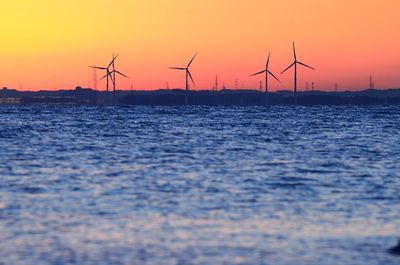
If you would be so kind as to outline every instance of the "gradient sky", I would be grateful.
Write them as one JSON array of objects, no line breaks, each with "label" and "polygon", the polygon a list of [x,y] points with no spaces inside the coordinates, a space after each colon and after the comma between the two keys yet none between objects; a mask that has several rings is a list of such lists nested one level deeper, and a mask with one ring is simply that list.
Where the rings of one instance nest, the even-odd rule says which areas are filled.
[{"label": "gradient sky", "polygon": [[[14,0],[3,2],[0,11],[1,32],[0,51],[0,85],[27,90],[72,88],[78,85],[87,86],[93,79],[93,71],[86,66],[93,64],[104,65],[110,60],[113,52],[121,54],[116,66],[133,79],[119,81],[119,89],[129,89],[132,83],[135,89],[150,89],[165,88],[168,81],[171,87],[184,87],[184,72],[168,70],[168,66],[184,66],[197,50],[199,54],[191,69],[197,84],[197,89],[211,88],[217,73],[221,83],[225,82],[227,87],[233,87],[235,78],[247,88],[258,88],[260,78],[250,78],[249,74],[262,70],[268,51],[271,51],[271,70],[282,79],[281,85],[271,81],[272,90],[292,88],[292,70],[282,75],[278,74],[292,62],[291,41],[296,41],[299,60],[315,67],[317,71],[301,69],[299,73],[299,87],[304,90],[306,81],[315,82],[318,89],[332,89],[336,80],[339,84],[339,89],[355,89],[368,88],[369,74],[373,74],[377,88],[400,87],[400,15],[400,0],[369,1],[352,0],[145,0]],[[99,82],[98,89],[104,89],[104,82]]]}]

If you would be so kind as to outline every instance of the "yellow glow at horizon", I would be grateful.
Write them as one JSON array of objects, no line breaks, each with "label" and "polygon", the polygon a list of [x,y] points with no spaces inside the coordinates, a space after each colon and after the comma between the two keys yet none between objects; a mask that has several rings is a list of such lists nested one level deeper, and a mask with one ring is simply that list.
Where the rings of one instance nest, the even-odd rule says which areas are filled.
[{"label": "yellow glow at horizon", "polygon": [[[260,78],[248,78],[249,74],[262,69],[268,51],[272,51],[271,70],[277,74],[292,62],[291,41],[296,40],[299,59],[316,67],[318,71],[301,70],[300,77],[301,87],[306,80],[315,82],[320,88],[331,88],[336,80],[341,87],[362,88],[367,86],[367,77],[371,74],[375,76],[377,85],[384,87],[400,86],[398,75],[400,63],[400,37],[398,33],[400,0],[371,1],[351,0],[282,0],[278,1],[260,0],[210,0],[194,1],[172,0],[118,0],[114,1],[96,0],[70,0],[66,1],[50,0],[18,0],[3,2],[0,11],[1,32],[0,53],[0,85],[18,88],[19,84],[25,89],[42,89],[70,88],[76,85],[86,86],[92,79],[92,72],[87,66],[93,64],[99,65],[106,64],[113,52],[119,52],[121,56],[118,62],[118,68],[131,77],[131,80],[118,80],[122,88],[128,89],[133,82],[135,89],[154,89],[164,87],[167,81],[171,87],[183,87],[181,73],[168,70],[167,66],[182,66],[198,50],[200,55],[193,65],[193,73],[200,88],[211,88],[215,74],[219,75],[221,81],[232,87],[236,77],[247,87],[257,88]],[[282,84],[271,83],[274,89],[292,88],[292,76],[290,72],[282,76]]]}]

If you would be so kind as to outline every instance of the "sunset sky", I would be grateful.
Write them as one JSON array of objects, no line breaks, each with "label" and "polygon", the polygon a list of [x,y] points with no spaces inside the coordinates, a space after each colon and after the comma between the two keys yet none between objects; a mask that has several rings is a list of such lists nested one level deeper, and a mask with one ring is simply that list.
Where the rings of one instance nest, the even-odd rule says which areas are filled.
[{"label": "sunset sky", "polygon": [[[165,88],[168,81],[170,87],[184,87],[184,72],[168,70],[168,66],[185,66],[196,51],[200,52],[191,69],[198,89],[211,88],[216,75],[229,87],[233,87],[237,77],[240,87],[259,88],[260,77],[250,79],[249,75],[263,69],[267,54],[271,50],[271,70],[282,80],[281,84],[271,81],[272,89],[290,89],[293,85],[293,71],[288,71],[283,76],[279,73],[292,62],[291,42],[296,41],[299,59],[318,69],[314,71],[302,68],[299,73],[300,90],[304,89],[306,81],[315,82],[318,89],[332,89],[336,80],[340,89],[360,89],[368,87],[369,75],[373,75],[377,88],[400,87],[400,0],[369,1],[361,0],[147,0],[15,0],[2,3],[0,10],[1,33],[0,50],[0,85],[28,90],[71,88],[93,84],[93,72],[87,65],[106,65],[114,52],[121,54],[117,62],[117,68],[129,76],[130,80],[119,79],[119,89],[129,89],[132,83],[135,89],[152,89]],[[98,89],[104,89],[104,82],[99,82]]]}]

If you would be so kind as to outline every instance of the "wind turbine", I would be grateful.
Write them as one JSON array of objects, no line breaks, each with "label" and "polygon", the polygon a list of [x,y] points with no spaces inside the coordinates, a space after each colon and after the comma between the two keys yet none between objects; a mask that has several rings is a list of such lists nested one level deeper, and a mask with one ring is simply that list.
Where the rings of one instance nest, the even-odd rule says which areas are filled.
[{"label": "wind turbine", "polygon": [[106,78],[106,90],[108,93],[109,89],[109,78],[111,78],[111,81],[114,83],[113,81],[112,72],[110,69],[118,55],[116,56],[113,55],[113,59],[112,60],[108,65],[107,67],[101,67],[93,66],[89,66],[90,68],[102,70],[106,71],[106,75],[99,80]]},{"label": "wind turbine", "polygon": [[171,69],[185,71],[186,75],[186,89],[185,100],[185,104],[188,105],[188,97],[189,81],[189,77],[195,87],[195,83],[191,74],[189,70],[189,68],[192,63],[196,57],[197,56],[197,52],[189,62],[186,67],[168,67]]},{"label": "wind turbine", "polygon": [[265,93],[267,97],[268,95],[268,76],[269,74],[275,79],[279,82],[280,82],[278,78],[271,72],[269,70],[270,54],[269,52],[268,57],[266,63],[265,69],[250,76],[256,76],[265,73]]},{"label": "wind turbine", "polygon": [[288,70],[292,67],[294,66],[294,94],[295,102],[297,102],[297,68],[298,64],[311,69],[314,70],[315,70],[313,67],[309,66],[304,63],[297,60],[295,45],[294,41],[293,43],[294,61],[292,64],[283,71],[280,73],[282,74]]},{"label": "wind turbine", "polygon": [[118,53],[115,57],[113,54],[113,58],[112,60],[109,64],[107,68],[102,67],[103,71],[105,69],[107,70],[107,74],[100,79],[101,80],[106,78],[107,80],[107,90],[108,92],[108,88],[109,78],[110,78],[113,84],[113,92],[117,91],[116,90],[116,74],[118,74],[126,78],[130,78],[129,77],[119,71],[115,69],[115,62],[118,56]]},{"label": "wind turbine", "polygon": [[109,65],[111,68],[111,65],[113,70],[110,73],[111,79],[113,83],[113,90],[115,93],[116,89],[116,74],[117,74],[126,78],[129,79],[129,77],[117,70],[116,71],[115,64],[115,60],[117,59],[118,55],[118,53],[115,57],[113,54],[113,59]]}]

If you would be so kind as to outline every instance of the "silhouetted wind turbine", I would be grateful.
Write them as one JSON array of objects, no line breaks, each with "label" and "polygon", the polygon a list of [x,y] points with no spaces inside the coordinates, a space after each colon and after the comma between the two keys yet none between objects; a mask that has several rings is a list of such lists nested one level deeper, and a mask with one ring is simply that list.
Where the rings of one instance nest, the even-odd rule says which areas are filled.
[{"label": "silhouetted wind turbine", "polygon": [[113,66],[112,67],[113,70],[110,72],[111,78],[113,82],[113,90],[115,93],[116,89],[116,74],[117,74],[126,78],[129,79],[129,77],[117,70],[116,71],[115,64],[115,60],[117,59],[118,55],[118,53],[115,57],[113,54],[113,59],[110,64],[109,66]]},{"label": "silhouetted wind turbine", "polygon": [[195,87],[195,83],[191,74],[189,70],[189,68],[192,63],[197,55],[197,52],[189,62],[185,68],[181,67],[169,67],[170,69],[179,70],[185,71],[186,75],[186,89],[185,100],[185,104],[188,105],[188,97],[189,81],[189,77]]},{"label": "silhouetted wind turbine", "polygon": [[101,67],[93,66],[89,66],[90,68],[102,70],[106,71],[106,75],[99,80],[101,80],[106,78],[106,90],[108,93],[109,89],[109,78],[111,78],[111,79],[114,84],[113,80],[112,71],[110,70],[113,65],[113,64],[118,56],[119,55],[115,56],[113,54],[113,58],[112,60],[108,65],[107,67]]},{"label": "silhouetted wind turbine", "polygon": [[270,54],[269,52],[268,57],[266,63],[265,69],[250,76],[256,76],[265,73],[265,91],[266,97],[268,94],[268,76],[269,74],[275,79],[279,82],[280,82],[278,78],[271,72],[269,70]]},{"label": "silhouetted wind turbine", "polygon": [[282,74],[288,70],[292,67],[294,66],[294,92],[295,102],[297,102],[297,66],[298,64],[304,66],[313,70],[315,70],[313,67],[309,66],[304,63],[301,62],[297,60],[296,50],[295,48],[295,44],[293,41],[294,62],[292,64],[283,71],[280,73]]},{"label": "silhouetted wind turbine", "polygon": [[115,73],[115,61],[119,55],[117,53],[116,57],[113,52],[113,58],[111,62],[109,63],[108,67],[111,68],[111,66],[113,70],[109,72],[111,79],[113,83],[113,90],[115,93],[115,76],[116,78]]},{"label": "silhouetted wind turbine", "polygon": [[103,71],[105,69],[107,70],[107,74],[100,79],[101,80],[106,78],[107,80],[107,92],[108,90],[108,83],[109,83],[108,79],[110,78],[113,84],[113,90],[115,93],[116,89],[116,74],[120,75],[126,78],[130,78],[129,77],[119,71],[115,69],[115,62],[118,56],[119,55],[114,56],[113,54],[113,58],[112,60],[109,64],[107,68],[102,67]]}]

